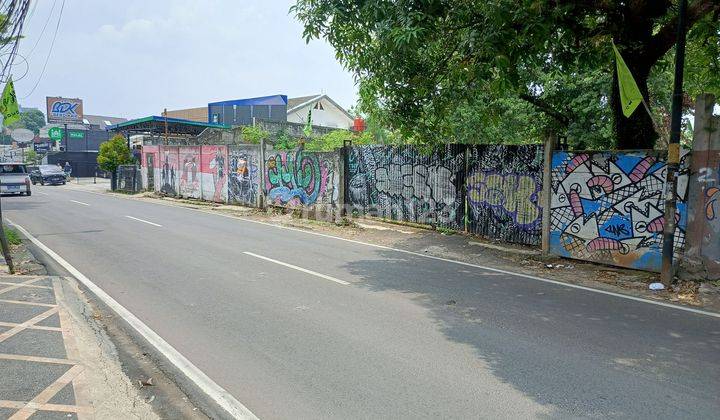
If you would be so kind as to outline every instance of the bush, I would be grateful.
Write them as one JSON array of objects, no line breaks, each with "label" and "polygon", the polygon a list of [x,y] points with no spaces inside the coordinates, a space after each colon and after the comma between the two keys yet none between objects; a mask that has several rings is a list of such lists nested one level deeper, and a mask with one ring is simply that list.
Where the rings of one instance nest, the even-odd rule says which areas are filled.
[{"label": "bush", "polygon": [[248,126],[244,126],[242,129],[242,136],[243,140],[249,143],[255,144],[259,144],[262,139],[267,140],[269,136],[268,132],[258,127]]},{"label": "bush", "polygon": [[351,140],[353,145],[366,145],[375,143],[372,134],[367,131],[359,134],[346,130],[336,130],[314,139],[307,142],[304,148],[309,151],[331,151],[343,147],[346,141]]},{"label": "bush", "polygon": [[106,142],[101,144],[97,159],[98,164],[102,170],[114,173],[119,165],[129,164],[133,163],[133,161],[130,150],[127,145],[127,141],[123,136],[118,134]]}]

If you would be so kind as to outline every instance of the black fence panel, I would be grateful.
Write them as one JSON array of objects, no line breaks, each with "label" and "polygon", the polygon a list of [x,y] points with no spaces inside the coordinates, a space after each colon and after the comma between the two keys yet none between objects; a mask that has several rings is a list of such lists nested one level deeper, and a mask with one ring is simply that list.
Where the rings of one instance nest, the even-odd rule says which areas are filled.
[{"label": "black fence panel", "polygon": [[448,145],[429,151],[421,150],[413,146],[390,147],[384,146],[362,146],[349,148],[347,156],[347,171],[349,178],[346,184],[346,203],[352,213],[425,224],[459,230],[464,229],[464,209],[465,145]]},{"label": "black fence panel", "polygon": [[502,241],[532,245],[540,245],[542,232],[542,204],[540,200],[543,186],[543,145],[480,145],[469,148],[469,168],[466,180],[468,212],[468,230],[473,233]]},{"label": "black fence panel", "polygon": [[120,165],[117,169],[117,185],[115,191],[119,191],[129,193],[138,193],[141,189],[141,175],[140,168],[135,165]]}]

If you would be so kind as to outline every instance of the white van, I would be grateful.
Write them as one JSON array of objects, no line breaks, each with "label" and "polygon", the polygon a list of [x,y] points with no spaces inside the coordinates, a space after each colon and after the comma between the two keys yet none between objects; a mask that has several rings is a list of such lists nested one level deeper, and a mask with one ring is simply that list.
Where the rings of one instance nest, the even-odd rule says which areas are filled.
[{"label": "white van", "polygon": [[0,194],[17,194],[31,196],[30,178],[25,164],[21,163],[10,163],[2,162],[0,165]]}]

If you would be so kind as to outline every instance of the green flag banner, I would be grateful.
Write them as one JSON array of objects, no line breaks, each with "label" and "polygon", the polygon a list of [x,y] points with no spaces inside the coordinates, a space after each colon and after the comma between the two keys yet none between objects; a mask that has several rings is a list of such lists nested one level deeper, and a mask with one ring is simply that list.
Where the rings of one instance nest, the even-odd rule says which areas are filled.
[{"label": "green flag banner", "polygon": [[312,134],[313,129],[312,128],[312,110],[311,108],[308,112],[308,116],[306,124],[303,130],[305,137],[310,138]]},{"label": "green flag banner", "polygon": [[643,102],[643,97],[630,71],[619,52],[614,43],[613,42],[613,47],[616,59],[618,80],[619,90],[622,109],[624,115],[629,118],[633,113],[639,104]]},{"label": "green flag banner", "polygon": [[20,118],[19,113],[19,109],[16,96],[13,82],[11,76],[5,85],[0,103],[0,112],[4,118],[4,125],[7,126],[19,120]]}]

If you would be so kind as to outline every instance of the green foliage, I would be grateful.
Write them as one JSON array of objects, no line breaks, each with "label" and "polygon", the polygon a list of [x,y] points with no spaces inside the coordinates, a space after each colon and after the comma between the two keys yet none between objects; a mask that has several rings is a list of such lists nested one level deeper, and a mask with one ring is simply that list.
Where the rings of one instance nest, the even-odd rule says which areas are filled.
[{"label": "green foliage", "polygon": [[28,150],[25,155],[26,162],[30,163],[35,165],[38,164],[38,153],[33,150]]},{"label": "green foliage", "polygon": [[[291,11],[304,24],[305,39],[324,38],[335,48],[337,58],[358,77],[362,110],[404,138],[436,144],[459,138],[485,142],[496,139],[535,140],[550,128],[580,144],[586,144],[652,147],[655,137],[650,118],[640,109],[629,119],[621,118],[613,80],[614,66],[611,41],[616,41],[642,92],[658,103],[665,100],[667,84],[660,89],[651,79],[671,56],[675,37],[676,1],[617,2],[574,0],[559,2],[552,0],[473,0],[459,1],[433,0],[409,2],[400,0],[297,0]],[[692,97],[701,91],[720,93],[718,41],[720,2],[711,0],[690,1],[687,68],[685,88]]]},{"label": "green foliage", "polygon": [[305,144],[305,150],[312,151],[331,151],[343,147],[346,141],[351,141],[353,145],[362,145],[375,144],[372,134],[366,131],[359,134],[346,130],[334,130],[322,136],[313,139]]},{"label": "green foliage", "polygon": [[18,233],[15,229],[5,227],[4,230],[7,240],[10,245],[19,245],[22,243],[22,239],[20,237]]},{"label": "green foliage", "polygon": [[133,162],[130,150],[127,145],[127,141],[123,136],[118,134],[113,137],[108,141],[101,144],[97,159],[97,161],[101,169],[105,171],[114,172],[119,165],[130,164]]},{"label": "green foliage", "polygon": [[259,144],[263,140],[267,140],[271,134],[266,131],[258,127],[252,126],[243,126],[242,129],[242,136],[243,140],[249,143],[255,144]]},{"label": "green foliage", "polygon": [[275,137],[276,141],[274,147],[277,150],[292,150],[296,149],[298,144],[296,140],[292,138],[284,129],[276,133]]},{"label": "green foliage", "polygon": [[32,131],[36,135],[38,135],[41,128],[45,126],[45,118],[44,114],[40,111],[35,109],[31,109],[20,113],[20,120],[12,124],[9,128],[25,128]]}]

